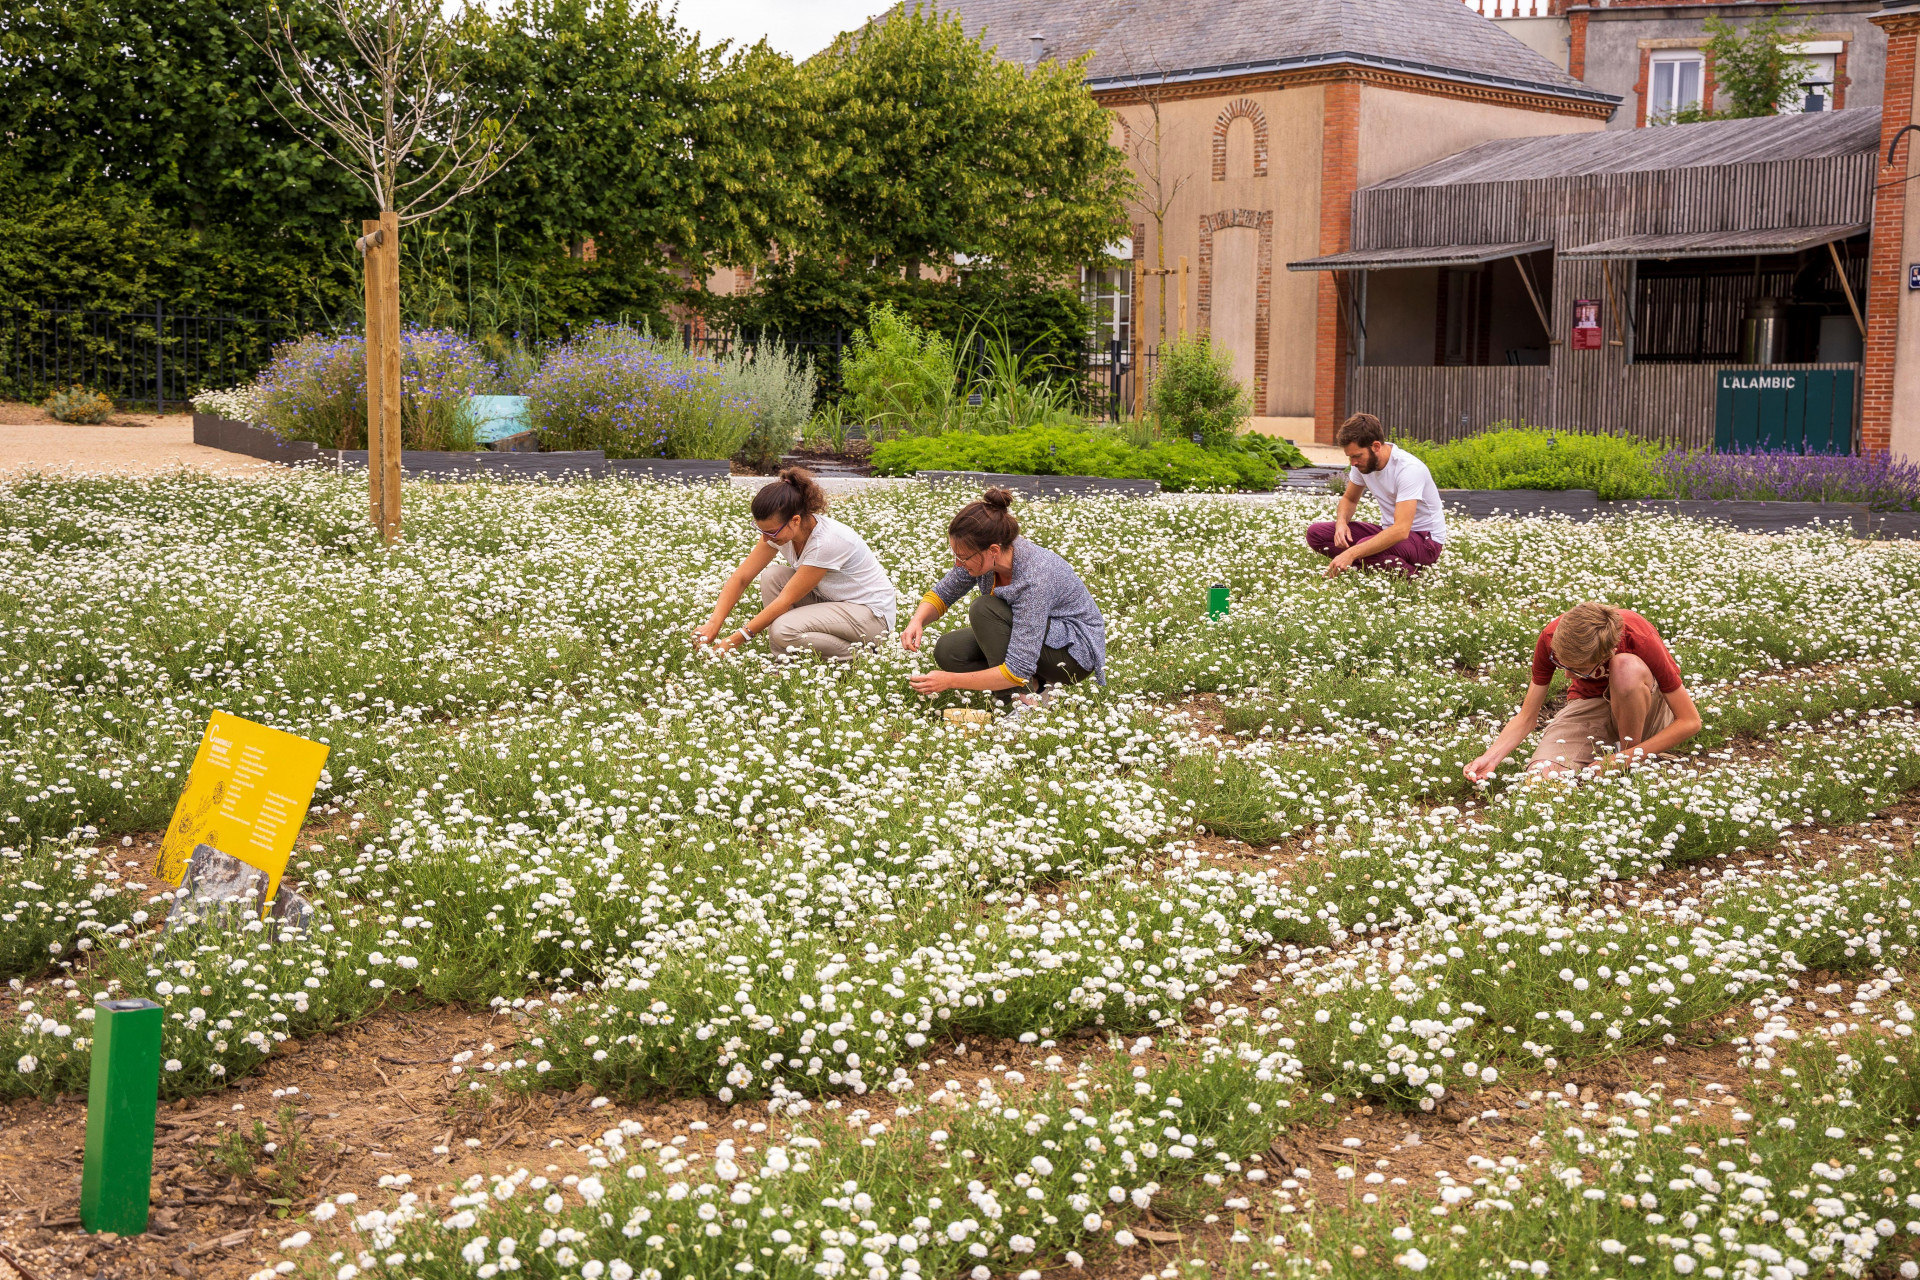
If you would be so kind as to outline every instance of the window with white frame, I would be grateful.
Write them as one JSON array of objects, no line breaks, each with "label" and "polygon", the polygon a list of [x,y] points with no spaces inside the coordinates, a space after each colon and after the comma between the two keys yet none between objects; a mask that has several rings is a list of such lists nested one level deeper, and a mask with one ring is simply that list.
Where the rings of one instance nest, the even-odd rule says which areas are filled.
[{"label": "window with white frame", "polygon": [[1697,51],[1658,52],[1650,58],[1646,117],[1649,123],[1667,123],[1678,113],[1702,106],[1702,89],[1704,81],[1704,56]]},{"label": "window with white frame", "polygon": [[1786,52],[1798,55],[1801,64],[1798,82],[1783,98],[1778,109],[1781,114],[1799,114],[1834,110],[1838,58],[1845,46],[1841,40],[1809,42],[1786,46]]},{"label": "window with white frame", "polygon": [[1107,248],[1106,261],[1097,266],[1083,267],[1081,274],[1082,296],[1092,313],[1092,329],[1088,337],[1096,349],[1107,350],[1116,341],[1124,351],[1131,340],[1132,241],[1130,237]]}]

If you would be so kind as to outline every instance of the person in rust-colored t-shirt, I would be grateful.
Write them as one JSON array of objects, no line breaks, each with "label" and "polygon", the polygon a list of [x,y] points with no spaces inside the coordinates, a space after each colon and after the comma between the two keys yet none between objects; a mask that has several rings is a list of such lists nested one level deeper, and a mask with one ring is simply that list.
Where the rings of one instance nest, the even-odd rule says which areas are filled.
[{"label": "person in rust-colored t-shirt", "polygon": [[1653,625],[1636,612],[1587,601],[1546,625],[1535,644],[1529,690],[1520,710],[1482,756],[1465,767],[1466,776],[1477,781],[1487,779],[1533,729],[1546,702],[1556,668],[1570,675],[1566,707],[1547,726],[1527,769],[1547,773],[1582,769],[1592,763],[1601,744],[1618,747],[1610,763],[1630,764],[1680,745],[1699,731],[1702,722],[1669,649]]}]

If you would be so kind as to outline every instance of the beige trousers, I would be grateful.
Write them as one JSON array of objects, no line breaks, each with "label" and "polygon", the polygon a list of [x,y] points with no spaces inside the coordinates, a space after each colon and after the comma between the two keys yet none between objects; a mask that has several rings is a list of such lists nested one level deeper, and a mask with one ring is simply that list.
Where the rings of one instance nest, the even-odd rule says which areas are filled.
[{"label": "beige trousers", "polygon": [[[1591,764],[1596,757],[1598,744],[1619,745],[1621,737],[1610,697],[1570,700],[1546,727],[1528,768],[1544,764],[1579,770]],[[1674,716],[1670,705],[1657,689],[1639,741],[1645,741],[1673,722]]]},{"label": "beige trousers", "polygon": [[[887,623],[862,604],[821,600],[817,593],[808,593],[798,604],[776,619],[766,631],[771,650],[776,656],[804,647],[828,658],[846,658],[853,645],[879,643],[888,635]],[[778,561],[761,572],[760,583],[764,603],[770,606],[787,586],[796,570]]]}]

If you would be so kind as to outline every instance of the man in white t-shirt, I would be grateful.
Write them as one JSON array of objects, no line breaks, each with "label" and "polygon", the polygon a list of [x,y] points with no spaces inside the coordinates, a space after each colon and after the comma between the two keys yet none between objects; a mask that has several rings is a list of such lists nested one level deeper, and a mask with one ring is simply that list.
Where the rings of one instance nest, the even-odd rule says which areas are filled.
[{"label": "man in white t-shirt", "polygon": [[[1384,441],[1378,418],[1359,412],[1343,423],[1336,437],[1351,465],[1334,521],[1313,523],[1305,534],[1309,547],[1332,561],[1324,573],[1331,578],[1355,565],[1398,568],[1410,577],[1438,560],[1448,535],[1438,489],[1427,466],[1412,453]],[[1386,523],[1377,525],[1352,519],[1363,491],[1372,494]]]}]

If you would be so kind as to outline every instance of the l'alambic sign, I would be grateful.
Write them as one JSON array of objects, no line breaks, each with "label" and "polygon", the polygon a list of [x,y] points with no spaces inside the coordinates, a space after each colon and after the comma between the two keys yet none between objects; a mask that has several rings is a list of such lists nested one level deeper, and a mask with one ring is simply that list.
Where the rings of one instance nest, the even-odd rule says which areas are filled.
[{"label": "l'alambic sign", "polygon": [[1845,454],[1852,452],[1858,369],[1851,367],[1801,368],[1758,368],[1718,369],[1714,447],[1720,451],[1765,449],[1797,452]]},{"label": "l'alambic sign", "polygon": [[158,872],[174,885],[180,884],[196,845],[207,844],[264,872],[268,878],[263,904],[272,900],[305,817],[330,747],[216,710],[212,713],[159,851]]},{"label": "l'alambic sign", "polygon": [[1723,391],[1792,391],[1798,388],[1803,375],[1797,372],[1773,373],[1760,373],[1733,371],[1720,371],[1719,376],[1719,388]]}]

